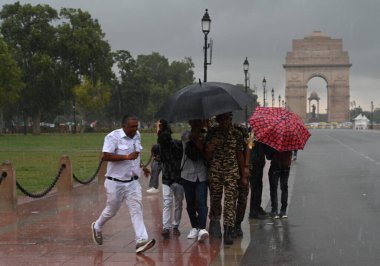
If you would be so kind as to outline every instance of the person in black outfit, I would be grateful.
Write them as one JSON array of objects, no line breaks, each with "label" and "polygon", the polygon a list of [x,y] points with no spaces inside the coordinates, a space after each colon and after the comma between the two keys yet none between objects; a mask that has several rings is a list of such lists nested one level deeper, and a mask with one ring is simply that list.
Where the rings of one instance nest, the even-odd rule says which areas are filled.
[{"label": "person in black outfit", "polygon": [[[288,182],[291,163],[292,155],[292,151],[285,151],[281,152],[275,151],[271,159],[271,164],[268,175],[269,175],[270,190],[271,206],[271,212],[270,214],[271,218],[287,218],[288,194]],[[278,199],[277,195],[278,183],[280,183],[281,195],[281,206],[280,213],[278,213]]]},{"label": "person in black outfit", "polygon": [[266,219],[267,215],[266,211],[261,207],[263,184],[263,170],[266,162],[265,157],[265,146],[266,145],[254,140],[254,145],[250,154],[251,161],[251,165],[250,186],[251,190],[249,218],[254,219]]}]

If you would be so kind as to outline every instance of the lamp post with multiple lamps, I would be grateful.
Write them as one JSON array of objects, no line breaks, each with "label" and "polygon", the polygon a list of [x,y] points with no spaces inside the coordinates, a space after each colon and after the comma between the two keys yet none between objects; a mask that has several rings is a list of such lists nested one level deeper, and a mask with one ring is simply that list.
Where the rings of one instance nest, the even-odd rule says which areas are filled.
[{"label": "lamp post with multiple lamps", "polygon": [[204,52],[204,82],[207,82],[207,65],[210,65],[211,63],[211,49],[210,52],[210,62],[208,62],[207,57],[207,51],[210,46],[210,44],[208,44],[207,38],[210,31],[211,24],[211,20],[209,15],[208,13],[208,9],[206,9],[205,13],[202,18],[201,22],[202,28],[202,30],[204,34],[204,48],[203,46]]},{"label": "lamp post with multiple lamps", "polygon": [[[248,84],[247,86],[248,78],[249,62],[248,63],[247,56],[243,64],[243,68],[245,77],[245,92],[247,95]],[[247,105],[245,105],[245,124],[247,127],[248,114]]]},{"label": "lamp post with multiple lamps", "polygon": [[266,81],[265,76],[262,81],[263,91],[263,107],[267,106],[266,105]]},{"label": "lamp post with multiple lamps", "polygon": [[272,99],[272,107],[274,107],[274,89],[273,87],[271,91]]},{"label": "lamp post with multiple lamps", "polygon": [[281,107],[281,95],[279,95],[278,98],[278,107]]}]

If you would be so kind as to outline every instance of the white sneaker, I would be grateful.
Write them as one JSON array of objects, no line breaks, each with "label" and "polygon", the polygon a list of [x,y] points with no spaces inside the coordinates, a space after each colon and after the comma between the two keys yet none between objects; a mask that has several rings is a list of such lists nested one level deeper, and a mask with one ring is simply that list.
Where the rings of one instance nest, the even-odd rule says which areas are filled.
[{"label": "white sneaker", "polygon": [[159,189],[157,189],[153,187],[152,187],[150,188],[146,191],[146,192],[150,194],[155,194],[159,192]]},{"label": "white sneaker", "polygon": [[199,229],[198,236],[198,241],[202,241],[206,240],[209,236],[209,234],[207,230],[203,229],[201,229],[200,231]]},{"label": "white sneaker", "polygon": [[194,239],[198,237],[199,229],[195,228],[192,228],[187,236],[188,239]]}]

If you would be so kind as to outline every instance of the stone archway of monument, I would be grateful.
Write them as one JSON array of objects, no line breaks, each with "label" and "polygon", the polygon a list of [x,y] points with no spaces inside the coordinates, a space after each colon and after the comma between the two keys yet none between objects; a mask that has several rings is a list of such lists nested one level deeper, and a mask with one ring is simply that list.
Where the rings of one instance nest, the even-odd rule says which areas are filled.
[{"label": "stone archway of monument", "polygon": [[347,121],[349,114],[349,68],[352,66],[349,61],[348,52],[342,50],[342,39],[332,39],[319,31],[315,31],[311,35],[304,38],[293,40],[292,45],[292,51],[287,53],[285,64],[283,66],[285,70],[286,77],[285,98],[287,108],[296,113],[306,122],[307,98],[307,84],[313,77],[319,77],[325,80],[327,85],[327,122],[342,122]]},{"label": "stone archway of monument", "polygon": [[[328,95],[327,90],[328,83],[327,79],[325,75],[321,73],[317,73],[310,75],[306,80],[306,88],[307,98],[306,115],[307,119],[306,122],[327,122],[327,106],[328,102],[327,95]],[[314,115],[313,110],[316,110]]]}]

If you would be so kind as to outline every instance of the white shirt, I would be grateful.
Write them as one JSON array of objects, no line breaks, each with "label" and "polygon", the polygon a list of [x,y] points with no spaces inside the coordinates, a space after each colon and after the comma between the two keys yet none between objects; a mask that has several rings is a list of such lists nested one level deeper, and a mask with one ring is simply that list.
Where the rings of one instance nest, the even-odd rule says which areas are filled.
[{"label": "white shirt", "polygon": [[[124,130],[121,128],[113,131],[108,134],[105,138],[103,148],[102,152],[104,152],[122,155],[126,155],[131,153],[135,151],[141,152],[142,148],[141,141],[141,134],[137,131],[135,135],[132,139],[125,134]],[[113,161],[108,161],[107,168],[106,176],[108,176],[122,180],[130,180],[134,176],[141,176],[142,170],[140,167],[141,153],[137,159],[133,160]]]}]

